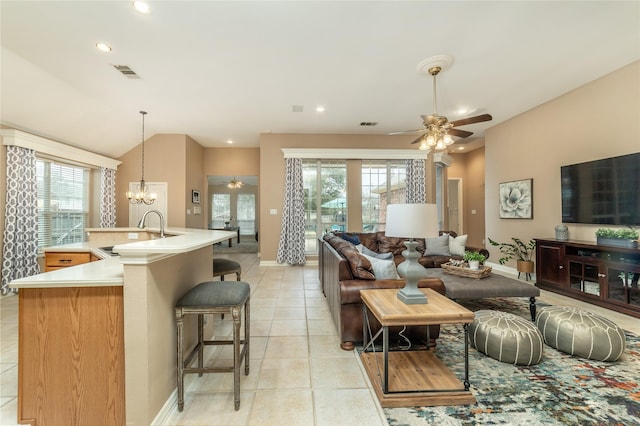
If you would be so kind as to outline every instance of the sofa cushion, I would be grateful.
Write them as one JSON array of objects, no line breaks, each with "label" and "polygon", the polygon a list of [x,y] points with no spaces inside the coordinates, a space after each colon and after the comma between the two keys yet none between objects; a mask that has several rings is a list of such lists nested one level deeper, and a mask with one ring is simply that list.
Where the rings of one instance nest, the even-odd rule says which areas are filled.
[{"label": "sofa cushion", "polygon": [[468,236],[467,235],[463,235],[456,237],[449,235],[449,251],[451,255],[464,256],[465,248]]},{"label": "sofa cushion", "polygon": [[348,263],[354,278],[366,280],[375,280],[375,276],[370,262],[365,257],[360,254],[353,244],[342,238],[337,236],[327,236],[323,237],[342,257],[346,259]]},{"label": "sofa cushion", "polygon": [[360,240],[358,236],[359,235],[353,234],[344,233],[339,236],[347,241],[348,241],[357,246],[357,245],[361,244]]},{"label": "sofa cushion", "polygon": [[440,236],[435,238],[426,238],[426,249],[424,255],[429,256],[434,255],[447,256],[451,255],[449,248],[449,234],[444,234]]},{"label": "sofa cushion", "polygon": [[383,259],[372,256],[369,256],[363,253],[361,254],[371,263],[374,274],[376,279],[400,279],[400,278],[397,272],[395,262],[391,259]]},{"label": "sofa cushion", "polygon": [[356,246],[357,250],[364,255],[377,258],[386,260],[393,259],[393,253],[390,252],[386,253],[378,253],[374,251],[369,249],[365,246],[361,244],[360,244]]}]

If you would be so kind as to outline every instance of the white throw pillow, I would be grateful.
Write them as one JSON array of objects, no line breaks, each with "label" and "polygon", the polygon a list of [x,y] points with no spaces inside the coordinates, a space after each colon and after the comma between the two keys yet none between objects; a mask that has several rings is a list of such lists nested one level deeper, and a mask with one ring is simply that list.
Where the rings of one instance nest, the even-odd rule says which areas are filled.
[{"label": "white throw pillow", "polygon": [[367,255],[363,253],[361,255],[368,259],[370,262],[376,279],[400,279],[396,269],[396,266],[393,260],[389,260],[381,259]]},{"label": "white throw pillow", "polygon": [[467,240],[468,235],[464,235],[456,237],[449,236],[449,250],[451,255],[455,255],[464,256],[465,248]]}]

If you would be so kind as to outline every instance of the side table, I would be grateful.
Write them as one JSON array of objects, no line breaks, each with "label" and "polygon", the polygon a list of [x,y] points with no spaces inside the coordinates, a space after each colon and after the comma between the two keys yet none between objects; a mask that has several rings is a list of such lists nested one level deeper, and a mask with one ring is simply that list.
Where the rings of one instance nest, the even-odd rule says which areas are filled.
[{"label": "side table", "polygon": [[[420,288],[429,300],[427,304],[408,305],[397,299],[397,289],[386,289],[364,290],[360,292],[363,303],[364,316],[363,337],[363,347],[360,357],[382,407],[430,406],[443,405],[460,405],[475,404],[475,398],[469,389],[468,336],[468,324],[474,320],[474,313],[433,290]],[[389,351],[389,326],[411,326],[422,325],[427,326],[434,324],[464,324],[464,360],[465,370],[463,383],[430,350]],[[371,335],[369,325],[369,315],[373,315],[382,326],[375,336]],[[383,345],[382,352],[376,352],[374,342],[382,333]]]}]

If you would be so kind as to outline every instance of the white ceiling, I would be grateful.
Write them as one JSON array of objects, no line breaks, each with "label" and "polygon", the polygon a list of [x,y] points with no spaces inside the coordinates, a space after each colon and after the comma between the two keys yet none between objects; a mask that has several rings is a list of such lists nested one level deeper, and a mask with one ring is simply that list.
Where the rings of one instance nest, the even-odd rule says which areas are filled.
[{"label": "white ceiling", "polygon": [[[485,129],[576,88],[640,58],[640,1],[505,2],[465,1],[356,1],[350,2],[330,1],[150,1],[152,12],[147,16],[134,11],[130,1],[1,1],[1,95],[0,122],[116,158],[140,143],[141,136],[140,110],[147,110],[145,137],[158,133],[188,134],[205,147],[226,147],[230,138],[236,147],[258,147],[259,133],[347,133],[378,134],[422,127],[419,115],[433,113],[431,77],[416,72],[416,64],[428,57],[446,53],[454,58],[453,65],[438,77],[438,112],[456,120],[455,110],[463,106],[477,109],[472,115],[491,113],[494,121],[462,127],[480,137]],[[112,65],[129,65],[141,78],[127,80]],[[94,48],[99,41],[111,44],[113,51],[105,54]],[[376,127],[360,127],[362,121],[379,122]],[[303,105],[304,112],[292,112],[293,105]],[[317,105],[325,105],[325,113],[314,112]],[[399,144],[398,139],[390,138],[390,144]],[[408,134],[407,143],[416,137]]]}]

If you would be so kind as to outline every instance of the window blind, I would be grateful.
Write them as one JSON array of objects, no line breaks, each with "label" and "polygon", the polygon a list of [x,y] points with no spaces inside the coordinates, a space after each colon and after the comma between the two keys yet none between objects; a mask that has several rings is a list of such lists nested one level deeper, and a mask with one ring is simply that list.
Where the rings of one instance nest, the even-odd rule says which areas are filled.
[{"label": "window blind", "polygon": [[46,247],[85,241],[84,240],[84,229],[88,226],[89,180],[90,173],[89,169],[44,158],[39,158],[36,163],[37,184],[38,222],[38,245],[39,251]]}]

